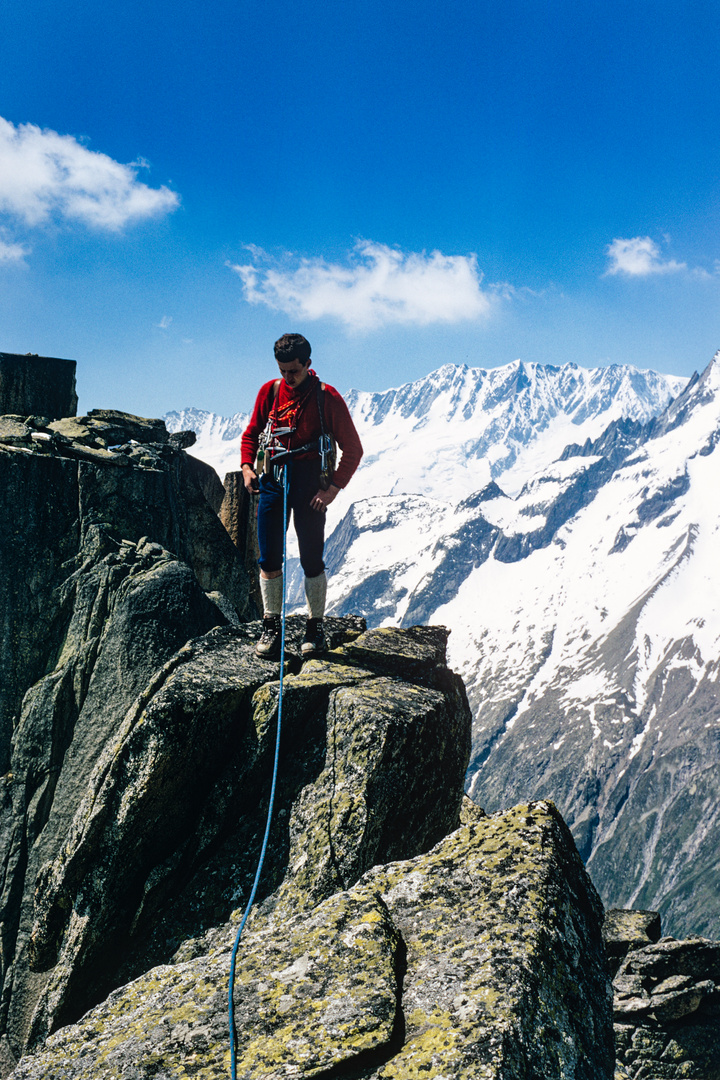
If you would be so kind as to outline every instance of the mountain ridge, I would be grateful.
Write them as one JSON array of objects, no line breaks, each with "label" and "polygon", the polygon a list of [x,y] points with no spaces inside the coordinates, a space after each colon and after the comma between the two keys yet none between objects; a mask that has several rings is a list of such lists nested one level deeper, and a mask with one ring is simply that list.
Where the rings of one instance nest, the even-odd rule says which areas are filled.
[{"label": "mountain ridge", "polygon": [[[687,380],[627,366],[587,369],[571,363],[560,367],[518,362],[491,369],[445,364],[423,378],[383,392],[351,390],[344,395],[367,452],[348,495],[353,501],[376,494],[426,493],[451,502],[469,495],[519,464],[510,486],[520,487],[533,465],[520,452],[528,443],[548,462],[579,435],[597,437],[609,421],[624,415],[645,422],[662,410],[682,389]],[[199,437],[193,453],[213,466],[220,476],[239,467],[240,437],[250,415],[242,411],[226,418],[197,409],[185,409],[163,417],[171,433],[190,426]],[[436,466],[445,470],[444,478],[432,476],[433,469],[423,462],[430,443]],[[387,471],[388,450],[396,457],[396,465]],[[544,436],[542,449],[536,444],[540,424]],[[343,497],[339,506],[343,513],[350,503]],[[492,460],[485,460],[492,446]]]},{"label": "mountain ridge", "polygon": [[[619,368],[607,374],[512,364],[484,382],[481,370],[446,366],[415,384],[381,395],[349,396],[370,459],[353,480],[326,548],[330,613],[357,611],[376,627],[438,621],[451,627],[450,660],[464,678],[474,714],[473,747],[467,781],[471,796],[491,812],[520,798],[552,798],[564,814],[606,904],[660,909],[669,933],[712,932],[720,915],[718,849],[720,845],[720,786],[713,776],[720,758],[720,598],[715,567],[720,518],[712,494],[720,485],[720,353],[687,383]],[[560,384],[571,411],[534,426],[528,419]],[[473,428],[480,388],[497,413]],[[400,475],[419,445],[433,467]],[[494,434],[498,440],[483,456],[460,459]],[[290,601],[302,604],[299,576],[290,572]]]}]

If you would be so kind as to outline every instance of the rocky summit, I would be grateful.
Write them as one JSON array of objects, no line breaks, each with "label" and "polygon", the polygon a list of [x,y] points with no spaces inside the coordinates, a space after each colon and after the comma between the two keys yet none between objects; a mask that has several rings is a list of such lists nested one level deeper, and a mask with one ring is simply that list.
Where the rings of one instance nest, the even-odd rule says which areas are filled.
[{"label": "rocky summit", "polygon": [[278,663],[258,659],[253,648],[260,629],[244,558],[220,522],[223,485],[186,452],[192,438],[169,436],[162,422],[100,411],[69,418],[14,414],[0,418],[0,494],[7,526],[0,535],[0,746],[4,759],[0,807],[1,917],[0,1074],[18,1079],[219,1077],[230,1074],[227,999],[230,952],[254,876],[268,811],[276,734],[281,725],[279,774],[263,876],[238,955],[235,997],[238,1077],[302,1077],[567,1078],[601,1080],[613,1071],[611,994],[600,929],[603,911],[567,828],[552,804],[540,801],[488,816],[463,798],[472,724],[463,682],[446,666],[447,631],[440,627],[365,630],[364,620],[350,616],[327,620],[328,654],[303,663],[299,650],[304,620],[290,618],[281,712]]}]

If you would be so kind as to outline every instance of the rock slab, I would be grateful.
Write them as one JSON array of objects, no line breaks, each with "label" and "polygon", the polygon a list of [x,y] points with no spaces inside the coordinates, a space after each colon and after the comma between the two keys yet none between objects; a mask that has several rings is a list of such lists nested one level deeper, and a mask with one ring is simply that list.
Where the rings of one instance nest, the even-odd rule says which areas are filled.
[{"label": "rock slab", "polygon": [[[424,855],[369,870],[351,889],[334,894],[310,912],[287,918],[261,912],[241,946],[235,992],[238,1027],[237,1075],[245,1080],[345,1076],[377,1080],[441,1080],[555,1080],[598,1080],[612,1076],[613,1060],[609,991],[599,926],[599,901],[586,876],[566,826],[551,804],[536,803],[461,826]],[[229,1073],[225,1000],[232,926],[213,949],[190,960],[155,969],[118,991],[76,1024],[51,1036],[44,1050],[21,1061],[12,1080],[116,1080],[137,1080],[149,1076],[210,1080]]]}]

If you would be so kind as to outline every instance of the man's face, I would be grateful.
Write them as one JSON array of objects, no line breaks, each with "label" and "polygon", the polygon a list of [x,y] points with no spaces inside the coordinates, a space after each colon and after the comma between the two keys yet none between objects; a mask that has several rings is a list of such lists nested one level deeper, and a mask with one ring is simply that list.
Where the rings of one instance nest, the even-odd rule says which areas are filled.
[{"label": "man's face", "polygon": [[292,388],[296,388],[307,378],[309,370],[309,363],[306,365],[296,358],[289,362],[284,362],[278,361],[278,367],[282,377],[287,386]]}]

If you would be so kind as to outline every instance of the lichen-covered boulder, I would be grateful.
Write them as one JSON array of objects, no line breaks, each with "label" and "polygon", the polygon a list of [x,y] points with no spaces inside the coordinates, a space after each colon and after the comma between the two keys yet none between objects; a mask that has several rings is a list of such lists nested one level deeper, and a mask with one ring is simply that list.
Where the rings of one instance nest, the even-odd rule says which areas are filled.
[{"label": "lichen-covered boulder", "polygon": [[[188,567],[147,543],[133,555],[106,554],[76,578],[74,595],[99,597],[108,574],[114,587],[100,606],[106,618],[87,621],[85,604],[75,606],[59,668],[30,690],[16,741],[12,790],[19,828],[11,839],[9,861],[19,868],[7,888],[7,955],[15,959],[6,976],[4,1026],[15,1053],[42,1041],[54,1028],[72,1021],[115,988],[157,963],[199,955],[251,886],[266,814],[278,716],[278,664],[259,659],[253,650],[260,626],[224,626],[179,645],[204,618],[220,622],[223,616],[199,588]],[[372,865],[426,851],[458,823],[469,748],[470,716],[462,684],[442,663],[447,633],[441,628],[418,628],[408,636],[417,655],[429,660],[421,684],[392,675],[388,654],[376,668],[356,664],[343,653],[348,640],[364,641],[357,620],[328,620],[328,637],[339,649],[285,677],[280,775],[259,903],[264,914],[292,917],[353,884]],[[66,739],[68,748],[58,774],[52,767],[50,734],[66,711],[74,685],[88,686]],[[181,575],[191,590],[181,603],[186,621],[152,588]],[[303,619],[289,624],[289,666],[301,663],[294,649]],[[11,903],[12,888],[21,896],[19,911]],[[122,669],[129,674],[120,689],[115,684]],[[27,869],[19,855],[30,843]],[[79,679],[81,659],[89,666]]]},{"label": "lichen-covered boulder", "polygon": [[[610,1000],[599,926],[600,906],[564,824],[550,804],[538,803],[476,821],[453,832],[426,854],[370,870],[353,888],[333,895],[308,913],[259,914],[240,946],[235,991],[238,1039],[237,1075],[245,1080],[341,1076],[411,1080],[423,1077],[448,1080],[610,1080],[613,1064]],[[119,991],[77,1023],[51,1036],[45,1049],[20,1061],[12,1080],[137,1080],[149,1076],[211,1080],[229,1073],[226,990],[233,930],[230,925],[212,950],[183,962],[154,969]]]},{"label": "lichen-covered boulder", "polygon": [[[236,978],[236,1018],[239,1076],[311,1076],[388,1045],[395,1030],[404,957],[401,939],[382,900],[377,895],[362,901],[350,894],[340,892],[304,918],[296,917],[249,936],[244,942]],[[14,1076],[19,1077],[95,1078],[194,1077],[203,1080],[228,1075],[230,1058],[227,1015],[228,948],[190,962],[155,969],[115,994],[77,1024],[50,1038],[46,1052],[24,1058]]]},{"label": "lichen-covered boulder", "polygon": [[587,1080],[612,1076],[611,997],[600,931],[601,904],[583,868],[567,827],[551,804],[535,803],[485,818],[452,834],[424,858],[375,870],[362,879],[365,890],[379,890],[407,947],[407,968],[403,988],[404,1041],[390,1060],[368,1076],[398,1080],[424,1076],[497,1080],[568,1078]]}]

